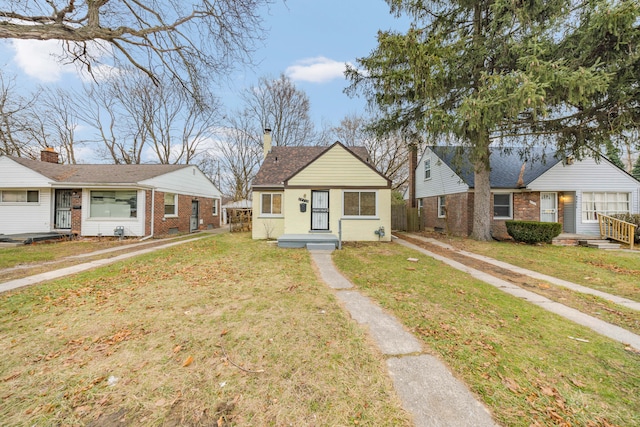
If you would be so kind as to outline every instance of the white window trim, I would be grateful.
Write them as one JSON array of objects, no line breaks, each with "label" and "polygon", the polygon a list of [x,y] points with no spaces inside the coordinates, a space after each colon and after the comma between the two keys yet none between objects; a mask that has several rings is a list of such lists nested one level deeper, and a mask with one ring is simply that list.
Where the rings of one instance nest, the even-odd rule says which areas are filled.
[{"label": "white window trim", "polygon": [[[607,194],[627,194],[627,209],[626,213],[631,213],[631,206],[632,200],[631,193],[623,191],[588,191],[586,192],[582,192],[581,196],[580,205],[580,217],[581,223],[587,224],[588,223],[599,223],[597,218],[594,214],[594,219],[584,219],[585,213],[588,209],[585,209],[585,201],[584,194],[604,194],[606,199]],[[610,211],[600,212],[601,214],[608,215],[618,213],[621,211],[612,212]],[[590,211],[591,212],[599,212],[597,211]]]},{"label": "white window trim", "polygon": [[218,206],[218,199],[213,199],[212,214],[212,216],[218,216],[219,209]]},{"label": "white window trim", "polygon": [[[431,158],[427,156],[424,160],[423,165],[424,181],[432,180],[431,179],[431,175],[432,170],[431,163]],[[427,176],[427,171],[429,172],[429,176]],[[427,170],[427,166],[428,164],[428,168]]]},{"label": "white window trim", "polygon": [[[260,193],[260,203],[259,218],[280,218],[284,217],[284,192],[279,192],[266,192]],[[281,212],[283,212],[279,214],[267,213],[263,213],[262,207],[263,199],[263,195],[268,194],[272,195],[276,194],[281,196]],[[272,206],[270,206],[270,210],[272,210]],[[271,200],[274,198],[272,196]]]},{"label": "white window trim", "polygon": [[[438,218],[446,218],[446,195],[439,195],[441,196],[437,196],[437,201],[438,207],[437,205],[438,211],[437,210],[438,215]],[[445,208],[445,213],[441,215],[442,208]],[[441,203],[441,199],[445,203],[443,204]]]},{"label": "white window trim", "polygon": [[[174,198],[174,214],[166,214],[165,212],[164,217],[167,218],[176,218],[179,216],[178,213],[178,194],[169,192],[165,192],[165,196],[168,194],[173,194]],[[166,205],[164,203],[164,198],[163,201],[163,209]]]},{"label": "white window trim", "polygon": [[[379,218],[378,211],[379,213],[379,199],[378,190],[354,189],[350,189],[348,190],[343,190],[342,193],[342,219],[369,220],[373,219],[378,220]],[[345,205],[344,198],[345,193],[349,193],[356,192],[361,193],[365,192],[370,193],[375,193],[375,215],[345,215],[344,210]]]},{"label": "white window trim", "polygon": [[509,195],[509,216],[493,216],[493,219],[500,220],[514,219],[513,218],[513,213],[514,209],[513,202],[513,193],[511,192],[492,192],[492,204],[494,212],[495,212],[495,195],[502,195],[506,194]]},{"label": "white window trim", "polygon": [[[0,204],[7,206],[9,205],[22,206],[26,205],[35,206],[40,204],[41,195],[39,190],[21,189],[6,189],[4,190],[0,190]],[[11,192],[24,192],[26,197],[25,198],[28,201],[21,202],[2,202],[2,194],[4,191]],[[38,196],[38,202],[29,202],[28,199],[28,192],[37,192]]]},{"label": "white window trim", "polygon": [[89,206],[87,220],[90,221],[106,221],[104,220],[119,222],[136,222],[140,220],[140,218],[138,214],[139,210],[138,205],[141,198],[140,191],[136,190],[130,190],[135,191],[136,199],[136,216],[132,217],[131,216],[127,217],[109,216],[111,217],[97,216],[93,216],[94,213],[91,208],[92,194],[95,191],[129,191],[122,189],[123,190],[117,189],[116,190],[110,189],[94,189],[87,192],[86,197],[83,201],[83,206],[86,199],[86,205]]}]

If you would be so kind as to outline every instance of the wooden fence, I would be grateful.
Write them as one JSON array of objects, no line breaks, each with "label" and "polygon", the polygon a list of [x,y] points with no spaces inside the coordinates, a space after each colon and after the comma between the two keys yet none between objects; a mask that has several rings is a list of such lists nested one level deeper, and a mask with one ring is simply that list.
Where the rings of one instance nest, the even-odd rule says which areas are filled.
[{"label": "wooden fence", "polygon": [[230,232],[246,232],[252,230],[252,213],[250,209],[228,209],[228,220],[230,228]]},{"label": "wooden fence", "polygon": [[421,216],[418,208],[410,208],[405,205],[392,205],[391,209],[392,217],[392,230],[413,232],[422,230],[422,225]]}]

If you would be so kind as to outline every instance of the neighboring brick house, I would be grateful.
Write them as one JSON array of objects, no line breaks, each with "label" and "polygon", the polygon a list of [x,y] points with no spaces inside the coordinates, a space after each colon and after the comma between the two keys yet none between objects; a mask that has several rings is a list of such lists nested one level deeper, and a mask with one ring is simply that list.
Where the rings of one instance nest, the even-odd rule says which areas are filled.
[{"label": "neighboring brick house", "polygon": [[54,231],[84,236],[111,236],[121,231],[124,235],[138,237],[182,233],[220,227],[220,192],[210,180],[194,165],[173,165],[151,164],[123,165],[91,164],[72,165],[58,164],[58,154],[49,149],[42,152],[41,161],[9,156],[0,156],[0,234],[50,232]]},{"label": "neighboring brick house", "polygon": [[[553,150],[536,147],[525,151],[514,147],[509,149],[492,148],[490,158],[491,210],[493,214],[491,220],[492,235],[497,238],[508,237],[504,221],[512,219],[563,223],[563,232],[593,235],[600,235],[596,214],[631,213],[640,213],[640,182],[605,158],[598,161],[590,157],[579,160],[571,158],[557,158]],[[468,236],[472,230],[474,198],[474,178],[473,169],[462,147],[444,146],[426,148],[415,168],[415,192],[418,206],[422,208],[422,220],[425,227],[441,230],[455,235]]]}]

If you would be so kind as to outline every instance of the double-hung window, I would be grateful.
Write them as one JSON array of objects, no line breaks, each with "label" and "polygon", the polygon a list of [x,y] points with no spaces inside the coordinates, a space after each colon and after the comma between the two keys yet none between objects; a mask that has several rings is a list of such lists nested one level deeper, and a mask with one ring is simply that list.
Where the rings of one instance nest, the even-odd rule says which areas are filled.
[{"label": "double-hung window", "polygon": [[630,194],[625,192],[582,192],[582,222],[597,222],[597,214],[610,215],[622,213],[630,213]]},{"label": "double-hung window", "polygon": [[218,201],[217,199],[213,199],[212,208],[212,216],[217,216],[218,214]]},{"label": "double-hung window", "polygon": [[343,191],[343,215],[347,217],[377,217],[377,193],[374,191]]},{"label": "double-hung window", "polygon": [[424,161],[424,179],[425,181],[431,179],[431,160],[430,158],[426,158]]},{"label": "double-hung window", "polygon": [[178,216],[178,199],[177,194],[171,193],[164,193],[164,215],[167,217]]},{"label": "double-hung window", "polygon": [[513,214],[512,202],[513,200],[511,193],[493,193],[493,201],[494,219],[511,219]]},{"label": "double-hung window", "polygon": [[261,215],[272,216],[282,216],[282,193],[261,193]]}]

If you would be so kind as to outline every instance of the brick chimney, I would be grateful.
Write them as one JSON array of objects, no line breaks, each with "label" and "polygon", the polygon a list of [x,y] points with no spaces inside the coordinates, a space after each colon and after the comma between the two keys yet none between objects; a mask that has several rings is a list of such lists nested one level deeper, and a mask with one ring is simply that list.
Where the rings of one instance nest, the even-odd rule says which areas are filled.
[{"label": "brick chimney", "polygon": [[47,146],[44,150],[41,151],[41,161],[43,162],[56,163],[56,165],[59,161],[59,154],[51,147]]},{"label": "brick chimney", "polygon": [[263,159],[266,158],[267,154],[271,151],[272,143],[271,129],[267,128],[264,129],[263,140]]}]

